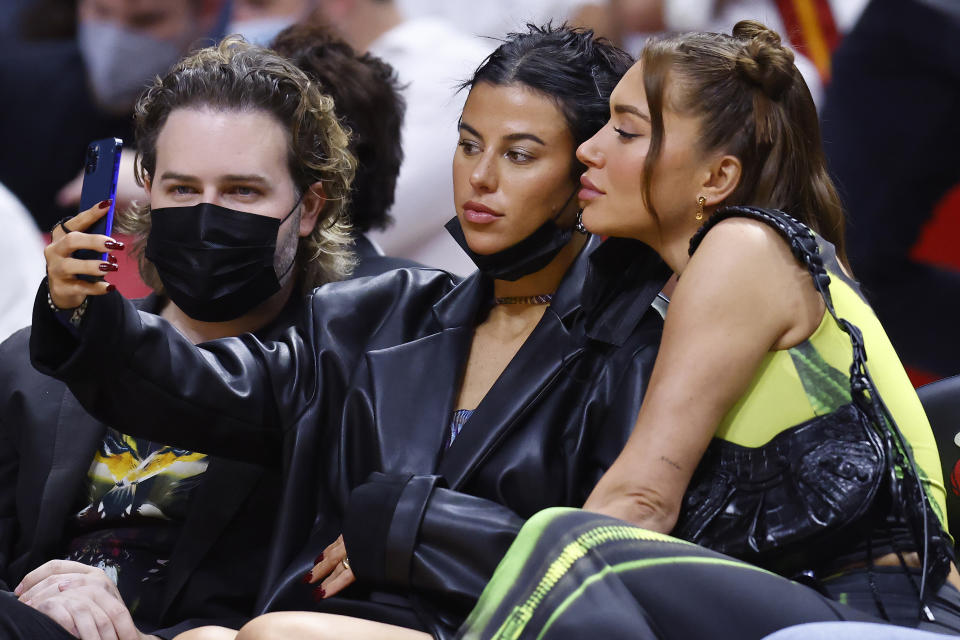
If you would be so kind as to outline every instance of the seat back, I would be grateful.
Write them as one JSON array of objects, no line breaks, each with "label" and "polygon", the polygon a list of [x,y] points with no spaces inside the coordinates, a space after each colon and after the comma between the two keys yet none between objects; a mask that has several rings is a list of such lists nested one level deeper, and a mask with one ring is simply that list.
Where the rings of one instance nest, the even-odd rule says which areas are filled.
[{"label": "seat back", "polygon": [[943,470],[946,495],[948,527],[955,540],[960,542],[960,374],[925,385],[916,389],[933,430]]}]

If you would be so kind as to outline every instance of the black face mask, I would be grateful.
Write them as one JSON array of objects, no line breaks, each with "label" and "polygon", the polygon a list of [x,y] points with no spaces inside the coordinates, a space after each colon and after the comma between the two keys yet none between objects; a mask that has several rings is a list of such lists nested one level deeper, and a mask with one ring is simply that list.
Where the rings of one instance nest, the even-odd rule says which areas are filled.
[{"label": "black face mask", "polygon": [[208,203],[182,207],[168,207],[152,210],[151,227],[144,256],[155,266],[169,298],[192,319],[209,322],[222,322],[238,318],[266,300],[281,288],[280,281],[292,268],[297,256],[278,278],[274,266],[277,235],[280,226],[299,206],[300,200],[283,219],[233,210]]},{"label": "black face mask", "polygon": [[[465,237],[459,218],[455,216],[444,227],[477,266],[481,272],[495,279],[514,281],[546,267],[569,242],[572,235],[572,229],[562,229],[555,224],[556,217],[545,222],[531,234],[516,244],[496,253],[485,255],[478,254],[470,249]],[[562,214],[573,195],[563,204],[557,218]]]}]

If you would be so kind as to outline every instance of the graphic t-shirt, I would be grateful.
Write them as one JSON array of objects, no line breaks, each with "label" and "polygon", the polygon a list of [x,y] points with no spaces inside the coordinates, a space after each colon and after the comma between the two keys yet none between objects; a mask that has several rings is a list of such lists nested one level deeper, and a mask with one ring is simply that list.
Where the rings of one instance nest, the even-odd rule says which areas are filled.
[{"label": "graphic t-shirt", "polygon": [[200,482],[208,464],[206,455],[155,443],[108,429],[88,471],[86,504],[72,519],[72,535],[65,558],[100,568],[115,582],[129,609],[136,619],[154,620],[159,618],[168,563],[188,511],[192,492]]}]

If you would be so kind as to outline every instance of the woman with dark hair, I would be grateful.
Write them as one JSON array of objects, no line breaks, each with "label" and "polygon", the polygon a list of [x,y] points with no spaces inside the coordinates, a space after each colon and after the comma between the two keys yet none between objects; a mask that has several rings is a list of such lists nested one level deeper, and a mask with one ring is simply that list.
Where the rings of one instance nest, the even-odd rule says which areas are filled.
[{"label": "woman with dark hair", "polygon": [[815,108],[788,49],[763,24],[747,21],[736,24],[732,35],[695,33],[651,41],[611,95],[609,123],[577,152],[588,168],[582,178],[583,222],[592,232],[639,239],[657,251],[679,276],[649,389],[627,446],[590,495],[582,511],[554,510],[530,519],[462,631],[467,638],[582,638],[587,632],[606,638],[761,638],[783,627],[811,621],[871,620],[960,634],[960,586],[945,520],[944,487],[934,438],[919,400],[883,330],[844,264],[842,209],[825,168]]},{"label": "woman with dark hair", "polygon": [[[653,305],[669,272],[654,254],[635,241],[600,242],[577,229],[577,147],[605,122],[609,93],[631,61],[627,55],[584,30],[547,28],[510,36],[477,70],[463,111],[453,167],[456,216],[447,226],[480,269],[460,284],[444,272],[412,269],[321,287],[311,295],[303,322],[276,344],[247,338],[211,342],[196,349],[160,322],[145,322],[116,294],[86,298],[86,311],[62,311],[69,319],[59,323],[47,305],[45,286],[35,322],[45,337],[34,342],[36,365],[66,380],[89,410],[122,421],[132,405],[162,408],[127,427],[187,446],[216,447],[221,454],[285,465],[285,493],[259,611],[302,610],[341,614],[338,618],[316,616],[318,634],[363,617],[372,634],[398,635],[395,625],[447,638],[463,620],[525,518],[548,506],[581,504],[626,440],[639,407],[663,322]],[[69,310],[100,288],[75,284],[68,249],[100,247],[105,237],[58,232],[48,253],[50,303]],[[272,632],[305,637],[288,616],[259,619],[242,633]],[[66,225],[70,229],[84,229],[98,214],[88,211]],[[105,369],[115,372],[107,385],[91,374]]]}]

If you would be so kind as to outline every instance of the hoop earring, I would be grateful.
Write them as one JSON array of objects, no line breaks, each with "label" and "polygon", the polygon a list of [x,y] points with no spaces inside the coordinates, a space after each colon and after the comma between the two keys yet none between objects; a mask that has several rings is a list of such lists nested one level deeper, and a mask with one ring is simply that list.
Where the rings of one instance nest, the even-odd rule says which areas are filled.
[{"label": "hoop earring", "polygon": [[695,219],[699,221],[703,219],[704,213],[705,197],[699,196],[697,200],[697,210],[696,214]]},{"label": "hoop earring", "polygon": [[589,232],[582,222],[582,216],[583,210],[579,208],[576,217],[576,221],[574,227],[575,231],[586,236]]}]

